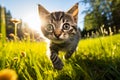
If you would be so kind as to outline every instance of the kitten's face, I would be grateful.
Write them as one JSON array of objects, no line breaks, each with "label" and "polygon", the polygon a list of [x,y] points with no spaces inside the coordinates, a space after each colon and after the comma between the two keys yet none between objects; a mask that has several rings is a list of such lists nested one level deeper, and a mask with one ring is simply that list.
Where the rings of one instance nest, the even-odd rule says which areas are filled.
[{"label": "kitten's face", "polygon": [[73,17],[70,15],[66,13],[62,12],[54,12],[56,13],[52,13],[48,15],[44,18],[44,23],[42,23],[41,27],[42,33],[43,31],[44,36],[53,42],[58,43],[64,42],[65,41],[71,37],[75,34],[76,34],[76,27],[77,29],[76,24],[74,21]]},{"label": "kitten's face", "polygon": [[56,12],[50,13],[41,6],[39,6],[40,18],[42,18],[41,21],[42,22],[41,26],[41,30],[44,36],[50,40],[51,41],[55,43],[62,43],[67,40],[71,38],[76,34],[77,30],[77,23],[76,19],[77,20],[76,14],[79,14],[77,12],[75,15],[75,11],[74,13],[74,17],[71,12],[71,14],[67,12]]}]

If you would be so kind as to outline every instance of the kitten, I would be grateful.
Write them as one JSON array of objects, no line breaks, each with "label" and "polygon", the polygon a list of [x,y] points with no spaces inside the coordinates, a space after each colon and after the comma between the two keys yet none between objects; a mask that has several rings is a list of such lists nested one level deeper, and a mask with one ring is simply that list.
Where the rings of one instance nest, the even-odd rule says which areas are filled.
[{"label": "kitten", "polygon": [[50,56],[49,56],[52,62],[55,69],[61,70],[63,67],[63,63],[59,57],[58,58],[58,53],[59,51],[63,51],[66,52],[65,57],[65,59],[67,59],[71,57],[71,56],[74,52],[75,51],[79,41],[80,37],[80,31],[77,26],[78,10],[78,3],[74,5],[71,9],[66,12],[60,12],[62,11],[49,13],[43,6],[39,5],[38,6],[39,14],[41,22],[41,30],[44,36],[50,41],[49,48]]}]

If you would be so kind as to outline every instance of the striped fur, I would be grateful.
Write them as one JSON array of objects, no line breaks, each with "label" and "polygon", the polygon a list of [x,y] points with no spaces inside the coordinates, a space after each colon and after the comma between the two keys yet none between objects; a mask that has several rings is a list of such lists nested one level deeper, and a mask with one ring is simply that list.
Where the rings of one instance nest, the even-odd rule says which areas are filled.
[{"label": "striped fur", "polygon": [[55,13],[51,13],[51,15],[55,22],[56,21],[60,21],[64,15],[64,12],[53,12]]},{"label": "striped fur", "polygon": [[52,62],[55,69],[61,70],[63,68],[63,64],[62,60],[58,57],[58,53],[59,51],[63,51],[66,52],[65,57],[65,59],[69,59],[76,49],[77,46],[80,38],[80,32],[78,28],[77,27],[77,20],[78,8],[78,4],[77,4],[72,7],[74,8],[71,8],[68,12],[64,12],[58,11],[60,12],[54,12],[50,13],[44,8],[40,5],[39,6],[39,11],[40,19],[42,19],[41,22],[42,20],[41,30],[44,36],[50,41],[49,50],[50,54],[50,58]]}]

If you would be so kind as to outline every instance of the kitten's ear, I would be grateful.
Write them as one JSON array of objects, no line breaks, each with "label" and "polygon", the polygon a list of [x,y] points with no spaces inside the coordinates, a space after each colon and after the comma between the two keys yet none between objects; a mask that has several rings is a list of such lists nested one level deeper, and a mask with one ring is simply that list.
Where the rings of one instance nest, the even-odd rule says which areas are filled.
[{"label": "kitten's ear", "polygon": [[40,17],[43,17],[49,14],[49,10],[48,12],[42,5],[38,4],[38,10]]},{"label": "kitten's ear", "polygon": [[68,10],[67,13],[72,14],[72,16],[73,16],[76,23],[77,23],[78,19],[78,11],[79,13],[78,7],[79,3],[76,3],[73,7]]}]

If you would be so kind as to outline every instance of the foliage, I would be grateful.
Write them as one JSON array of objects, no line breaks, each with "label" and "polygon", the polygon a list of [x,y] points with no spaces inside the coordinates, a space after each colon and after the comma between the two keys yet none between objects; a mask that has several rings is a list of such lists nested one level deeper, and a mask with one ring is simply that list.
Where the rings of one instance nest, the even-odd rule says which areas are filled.
[{"label": "foliage", "polygon": [[[99,12],[95,13],[98,15],[96,17],[95,15],[92,11],[91,13],[88,13],[85,17],[84,28],[87,32],[88,31],[92,29],[98,29],[103,23],[103,17]],[[99,20],[97,19],[95,18],[99,18]],[[88,24],[89,24],[89,25],[88,26]]]},{"label": "foliage", "polygon": [[[85,25],[84,29],[86,30],[95,29],[93,28],[98,28],[103,25],[105,25],[107,27],[111,27],[116,26],[117,30],[117,33],[119,28],[120,30],[119,26],[120,26],[119,22],[120,18],[119,14],[120,10],[119,11],[120,5],[120,1],[118,0],[84,0],[86,1],[82,0],[81,0],[83,4],[84,3],[88,5],[89,5],[89,7],[86,11],[86,13],[87,13],[85,17],[85,20],[84,27]],[[88,24],[89,22],[89,26]]]},{"label": "foliage", "polygon": [[[63,52],[59,52],[61,53],[60,56],[62,59],[64,63],[64,67],[63,70],[59,71],[53,69],[52,65],[49,59],[47,58],[46,53],[46,43],[42,42],[27,42],[23,41],[17,42],[8,42],[2,46],[0,45],[0,70],[7,68],[14,69],[17,73],[19,77],[19,80],[120,80],[120,54],[119,56],[120,48],[120,41],[119,39],[120,35],[113,35],[115,36],[103,37],[92,39],[90,38],[85,40],[81,40],[78,46],[78,48],[77,50],[72,56],[69,60],[65,60],[62,56],[65,54]],[[2,44],[1,42],[0,43],[1,44]]]},{"label": "foliage", "polygon": [[120,22],[120,13],[119,15],[120,11],[120,8],[119,10],[120,6],[120,1],[118,0],[112,0],[112,6],[111,4],[112,10],[112,17],[114,25],[117,26],[117,30],[120,29],[119,27],[120,25],[119,20]]}]

